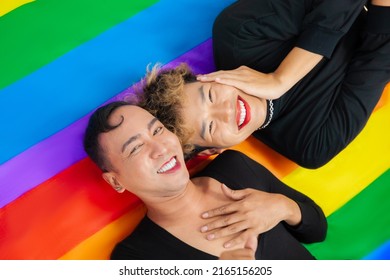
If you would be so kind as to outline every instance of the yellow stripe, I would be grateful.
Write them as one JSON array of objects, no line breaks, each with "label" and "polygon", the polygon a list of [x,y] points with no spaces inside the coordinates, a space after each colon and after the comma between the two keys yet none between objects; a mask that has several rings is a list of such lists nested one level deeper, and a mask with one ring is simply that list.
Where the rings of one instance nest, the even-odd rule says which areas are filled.
[{"label": "yellow stripe", "polygon": [[36,1],[34,0],[0,0],[0,17],[21,6],[28,3]]},{"label": "yellow stripe", "polygon": [[[318,203],[322,208],[327,216],[337,210],[362,190],[383,173],[390,167],[390,104],[387,103],[372,115],[363,131],[358,136],[351,144],[331,161],[322,168],[315,170],[309,170],[302,168],[296,169],[282,180],[288,185],[306,194]],[[390,95],[390,90],[385,93]]]},{"label": "yellow stripe", "polygon": [[112,222],[96,233],[82,242],[64,255],[59,259],[76,260],[101,260],[108,259],[111,252],[116,243],[126,237],[138,224],[141,219],[145,214],[146,210],[143,204],[140,204],[113,222]]}]

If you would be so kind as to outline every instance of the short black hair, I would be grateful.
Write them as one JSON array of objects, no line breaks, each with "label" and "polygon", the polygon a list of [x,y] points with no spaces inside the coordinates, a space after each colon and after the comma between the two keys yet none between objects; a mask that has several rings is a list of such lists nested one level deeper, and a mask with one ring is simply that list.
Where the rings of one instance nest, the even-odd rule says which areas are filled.
[{"label": "short black hair", "polygon": [[123,118],[120,123],[113,126],[109,124],[109,119],[112,113],[119,108],[123,106],[132,105],[131,103],[123,101],[114,101],[103,106],[99,108],[91,115],[87,126],[85,132],[83,144],[84,145],[84,149],[88,155],[97,166],[104,172],[110,171],[113,168],[111,164],[106,158],[103,150],[99,142],[99,135],[110,131],[114,129],[120,125],[123,121]]}]

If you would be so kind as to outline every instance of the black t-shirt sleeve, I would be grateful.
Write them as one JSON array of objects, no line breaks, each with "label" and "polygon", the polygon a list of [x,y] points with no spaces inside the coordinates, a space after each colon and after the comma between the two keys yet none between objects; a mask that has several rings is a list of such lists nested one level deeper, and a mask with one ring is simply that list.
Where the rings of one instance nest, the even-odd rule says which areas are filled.
[{"label": "black t-shirt sleeve", "polygon": [[264,167],[255,161],[240,152],[231,150],[227,150],[216,158],[200,173],[196,176],[209,176],[221,182],[234,189],[252,188],[272,193],[278,193],[286,196],[295,201],[300,207],[302,215],[302,220],[300,224],[296,226],[290,226],[285,223],[286,229],[297,238],[300,242],[309,243],[323,241],[326,235],[327,227],[327,221],[322,210],[315,202],[305,195],[293,189],[286,185],[278,179],[269,171]]},{"label": "black t-shirt sleeve", "polygon": [[362,0],[342,0],[331,0],[321,1],[315,0],[310,10],[305,16],[303,23],[303,27],[300,35],[298,36],[296,46],[312,52],[320,54],[328,58],[330,58],[338,42],[348,31],[357,17],[363,10],[363,5],[368,1]]}]

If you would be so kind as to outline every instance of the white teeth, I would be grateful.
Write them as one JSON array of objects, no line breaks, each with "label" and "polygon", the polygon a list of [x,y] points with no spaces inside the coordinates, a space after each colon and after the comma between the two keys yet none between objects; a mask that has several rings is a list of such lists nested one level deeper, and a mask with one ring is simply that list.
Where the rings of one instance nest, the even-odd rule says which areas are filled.
[{"label": "white teeth", "polygon": [[175,157],[172,158],[172,159],[158,170],[157,173],[162,174],[160,173],[164,173],[170,170],[176,165],[177,161]]},{"label": "white teeth", "polygon": [[241,111],[240,109],[240,115],[239,124],[237,125],[241,126],[243,123],[245,119],[246,115],[246,111],[244,103],[240,100],[238,100]]}]

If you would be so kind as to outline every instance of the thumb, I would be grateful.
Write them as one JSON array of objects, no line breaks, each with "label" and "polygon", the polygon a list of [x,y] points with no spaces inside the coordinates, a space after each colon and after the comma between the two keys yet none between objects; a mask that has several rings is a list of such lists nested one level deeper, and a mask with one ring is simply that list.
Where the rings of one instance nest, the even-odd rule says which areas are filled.
[{"label": "thumb", "polygon": [[224,184],[221,184],[221,189],[225,196],[233,200],[239,200],[243,199],[246,195],[245,191],[243,190],[233,190],[228,187]]},{"label": "thumb", "polygon": [[258,244],[258,240],[255,236],[251,235],[253,236],[250,236],[246,242],[244,247],[247,249],[251,249],[254,252],[256,252]]}]

